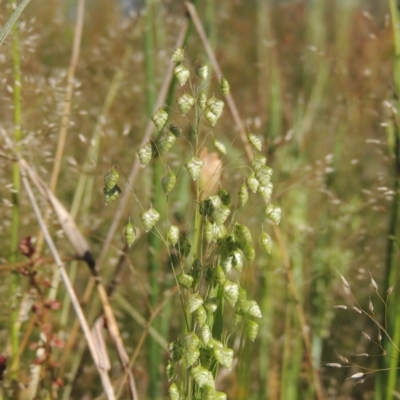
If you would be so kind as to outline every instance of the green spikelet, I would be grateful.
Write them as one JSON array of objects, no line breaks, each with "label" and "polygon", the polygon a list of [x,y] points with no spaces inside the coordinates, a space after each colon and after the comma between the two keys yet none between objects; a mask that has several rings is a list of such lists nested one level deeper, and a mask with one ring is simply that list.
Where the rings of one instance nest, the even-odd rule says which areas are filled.
[{"label": "green spikelet", "polygon": [[176,48],[173,53],[171,57],[171,61],[174,62],[179,63],[177,62],[182,62],[184,58],[184,49],[180,48]]},{"label": "green spikelet", "polygon": [[225,97],[228,96],[228,95],[230,91],[230,86],[227,80],[223,77],[222,76],[220,84],[220,88],[221,92]]},{"label": "green spikelet", "polygon": [[216,385],[215,384],[212,372],[206,369],[200,365],[199,365],[191,369],[191,374],[194,380],[200,388],[207,385],[208,386],[214,387]]},{"label": "green spikelet", "polygon": [[146,166],[150,161],[152,157],[152,147],[150,143],[147,143],[147,144],[140,148],[137,151],[140,163],[142,166]]},{"label": "green spikelet", "polygon": [[272,204],[269,204],[266,208],[265,213],[269,219],[277,225],[279,225],[281,218],[281,209],[278,207]]},{"label": "green spikelet", "polygon": [[201,110],[204,110],[206,108],[207,98],[206,94],[202,91],[199,93],[198,100],[198,104]]},{"label": "green spikelet", "polygon": [[166,375],[169,382],[170,381],[175,377],[176,373],[176,367],[174,362],[170,360],[168,360],[165,371],[166,371]]},{"label": "green spikelet", "polygon": [[243,182],[240,188],[239,193],[239,200],[242,207],[247,203],[249,196],[249,195],[246,183],[244,182]]},{"label": "green spikelet", "polygon": [[177,243],[179,239],[179,227],[175,225],[171,225],[168,230],[167,233],[167,241],[173,246],[175,246]]},{"label": "green spikelet", "polygon": [[148,209],[150,210],[144,211],[140,214],[140,216],[141,220],[146,232],[149,232],[155,225],[158,221],[160,217],[160,214],[153,208]]},{"label": "green spikelet", "polygon": [[159,131],[163,128],[168,118],[168,113],[164,110],[160,108],[157,112],[152,115],[151,119]]},{"label": "green spikelet", "polygon": [[254,171],[256,171],[260,168],[265,165],[267,160],[266,157],[265,157],[260,154],[256,154],[252,161],[251,162],[251,167],[252,167]]},{"label": "green spikelet", "polygon": [[181,396],[180,392],[176,383],[172,383],[168,390],[168,393],[171,400],[183,400],[183,398]]},{"label": "green spikelet", "polygon": [[168,152],[172,147],[176,140],[176,136],[172,133],[170,131],[166,131],[155,143],[155,148],[156,152],[155,156],[157,154],[161,156]]},{"label": "green spikelet", "polygon": [[260,138],[252,133],[248,133],[247,136],[248,139],[250,143],[255,150],[261,151],[262,146]]},{"label": "green spikelet", "polygon": [[187,274],[182,273],[177,276],[177,280],[179,284],[187,289],[191,288],[193,284],[194,279],[192,276]]},{"label": "green spikelet", "polygon": [[103,190],[105,201],[105,205],[107,205],[111,202],[117,199],[121,193],[121,189],[117,186],[119,185],[115,185],[110,191],[107,191],[105,187]]},{"label": "green spikelet", "polygon": [[245,322],[244,331],[246,336],[253,342],[254,342],[258,332],[258,324],[255,322],[249,319],[248,318]]},{"label": "green spikelet", "polygon": [[174,187],[176,183],[176,178],[175,174],[171,171],[169,171],[162,179],[161,183],[163,188],[164,192],[168,195]]},{"label": "green spikelet", "polygon": [[199,65],[196,69],[196,74],[200,79],[205,80],[207,79],[208,75],[208,66],[206,65]]},{"label": "green spikelet", "polygon": [[129,220],[124,229],[124,235],[125,241],[130,248],[134,242],[136,238],[136,233],[134,228],[132,224]]},{"label": "green spikelet", "polygon": [[259,186],[258,191],[262,198],[265,203],[269,203],[271,199],[273,188],[273,184],[271,183],[269,183],[265,186]]},{"label": "green spikelet", "polygon": [[118,182],[119,176],[118,172],[113,167],[104,177],[104,182],[105,188],[107,191],[108,192],[112,190]]},{"label": "green spikelet", "polygon": [[194,104],[195,101],[193,97],[190,95],[186,93],[177,99],[177,104],[180,111],[182,115],[186,115],[190,110]]},{"label": "green spikelet", "polygon": [[265,166],[261,166],[255,173],[255,178],[257,179],[261,186],[267,186],[270,182],[273,171],[272,168],[269,167],[264,165]]},{"label": "green spikelet", "polygon": [[227,155],[227,151],[225,145],[216,139],[214,137],[213,144],[215,148],[219,153],[223,155]]},{"label": "green spikelet", "polygon": [[233,307],[234,307],[238,298],[239,292],[239,286],[235,283],[228,280],[226,280],[223,286],[223,292],[225,300]]},{"label": "green spikelet", "polygon": [[247,185],[253,193],[256,193],[258,189],[259,185],[259,183],[257,179],[256,178],[254,173],[252,173],[248,178],[246,184],[247,182]]},{"label": "green spikelet", "polygon": [[188,69],[183,65],[181,63],[174,68],[174,75],[178,81],[180,85],[181,86],[185,85],[190,75],[190,73]]},{"label": "green spikelet", "polygon": [[272,249],[272,240],[270,236],[267,233],[263,232],[262,231],[261,237],[260,239],[262,248],[269,254],[271,253]]},{"label": "green spikelet", "polygon": [[196,181],[200,175],[202,167],[203,167],[203,162],[200,158],[196,157],[192,157],[185,165],[186,168],[189,174],[193,181]]}]

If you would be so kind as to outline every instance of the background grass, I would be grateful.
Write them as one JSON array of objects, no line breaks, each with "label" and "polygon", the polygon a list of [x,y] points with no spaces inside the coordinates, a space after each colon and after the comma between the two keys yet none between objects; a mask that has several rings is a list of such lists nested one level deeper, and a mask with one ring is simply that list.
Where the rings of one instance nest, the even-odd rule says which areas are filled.
[{"label": "background grass", "polygon": [[[281,248],[275,244],[272,256],[258,256],[253,268],[245,273],[245,287],[260,304],[264,316],[256,344],[246,344],[237,369],[223,375],[218,386],[234,399],[312,399],[312,382],[307,371],[311,362],[320,373],[327,398],[371,398],[374,391],[374,376],[357,385],[346,379],[360,368],[329,369],[325,364],[338,361],[336,352],[371,369],[380,368],[382,357],[352,358],[355,353],[381,354],[381,350],[361,333],[377,338],[377,325],[355,311],[334,309],[334,305],[355,303],[345,295],[338,272],[347,278],[355,297],[366,311],[371,296],[378,321],[383,321],[385,309],[378,300],[370,283],[371,274],[383,291],[387,281],[386,258],[394,179],[399,179],[393,167],[394,154],[390,150],[387,125],[394,119],[385,102],[394,102],[398,95],[393,76],[393,33],[386,1],[271,1],[208,1],[198,5],[198,12],[205,25],[241,115],[250,130],[263,137],[268,164],[274,169],[274,202],[283,209],[281,232],[285,251],[310,332],[313,360],[305,354],[296,305],[288,288],[287,269]],[[158,91],[186,11],[179,1],[151,1],[153,22],[109,0],[86,2],[84,29],[75,78],[67,140],[56,194],[69,210],[81,172],[87,172],[93,181],[93,195],[79,207],[76,221],[98,255],[119,202],[105,206],[102,194],[103,176],[115,162],[127,175],[148,121],[152,91]],[[14,67],[17,42],[21,68],[21,153],[37,170],[44,180],[49,183],[57,141],[76,18],[76,2],[32,0],[18,21],[18,42],[10,34],[0,48],[0,124],[10,133],[14,132]],[[151,287],[159,287],[159,299],[150,289],[148,238],[143,234],[131,249],[116,291],[146,319],[171,287],[172,275],[164,251],[158,253],[159,268]],[[6,266],[27,260],[12,245],[12,161],[0,158],[0,213],[1,263]],[[9,334],[15,304],[20,305],[24,295],[34,288],[30,279],[19,276],[17,287],[13,273],[0,271],[0,353],[8,355]],[[77,377],[73,377],[71,398],[92,398],[100,394],[96,372],[88,355],[83,354]],[[99,115],[104,114],[106,100],[116,72],[122,70],[117,91],[102,121],[97,165],[88,172],[83,170]],[[178,300],[174,296],[155,324],[169,342],[179,334],[182,317]],[[214,131],[221,142],[231,146],[230,160],[245,156],[227,108]],[[128,351],[132,355],[144,328],[115,302],[114,307]],[[146,398],[150,386],[149,353],[151,346],[142,347],[134,367],[141,398]],[[23,191],[19,203],[19,238],[38,236],[38,226]],[[191,196],[188,185],[182,185],[179,196],[171,198],[169,206],[184,229]],[[123,244],[121,224],[101,273],[112,277]],[[145,202],[151,200],[153,172],[144,168],[133,188]],[[186,47],[187,59],[209,62],[195,31],[191,29]],[[51,314],[51,330],[66,340],[75,314],[71,310],[67,319],[61,319],[59,310]],[[20,360],[19,380],[22,385],[29,383],[29,367],[35,359],[35,351],[27,347]],[[82,297],[90,272],[81,263],[76,271],[75,290]],[[252,200],[244,219],[256,227],[264,207]],[[49,224],[65,256],[74,253],[63,238],[54,217]],[[226,168],[222,184],[234,191],[235,177],[241,175],[240,169]],[[185,162],[190,149],[177,146],[171,160],[178,166]],[[43,374],[42,388],[49,388],[59,370],[57,365]],[[1,1],[0,6],[0,26],[4,25],[11,13],[10,2]],[[41,279],[52,277],[48,262],[37,267]],[[139,218],[133,201],[124,212],[125,217]],[[159,346],[160,376],[168,354]],[[66,375],[74,361],[73,352],[61,367]],[[11,376],[7,374],[2,384],[5,397],[9,391]],[[152,46],[144,47],[145,31],[151,29]],[[153,397],[165,396],[166,378]],[[51,349],[55,360],[61,360],[62,348]],[[28,337],[31,344],[38,340],[39,328]],[[399,247],[394,246],[394,264],[399,263]],[[21,327],[21,335],[25,334],[31,313]],[[116,364],[111,372],[118,378],[120,371]],[[154,78],[145,69],[151,62]],[[64,295],[61,289],[58,299],[63,303]],[[84,306],[89,314],[91,300]],[[66,383],[72,376],[61,375]],[[3,147],[1,155],[11,155]]]}]

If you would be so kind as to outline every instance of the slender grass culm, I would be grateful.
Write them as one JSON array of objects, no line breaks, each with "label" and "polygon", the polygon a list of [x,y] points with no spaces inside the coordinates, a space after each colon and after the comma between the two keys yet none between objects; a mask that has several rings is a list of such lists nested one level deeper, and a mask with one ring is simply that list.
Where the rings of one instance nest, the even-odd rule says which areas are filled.
[{"label": "slender grass culm", "polygon": [[[251,192],[260,196],[265,203],[266,219],[278,225],[281,213],[280,208],[271,203],[272,185],[271,181],[272,169],[266,165],[266,159],[261,153],[261,140],[250,131],[247,137],[256,154],[249,166],[241,168],[248,173],[238,184],[238,196],[233,196],[220,184],[223,161],[227,154],[227,148],[209,129],[215,126],[223,111],[224,102],[215,96],[207,97],[203,90],[204,83],[208,78],[208,68],[204,65],[197,64],[195,68],[196,77],[190,80],[191,72],[184,59],[184,49],[178,48],[173,53],[172,60],[175,64],[174,74],[184,92],[176,101],[180,112],[187,120],[189,133],[185,136],[181,127],[174,122],[167,124],[170,115],[162,107],[151,118],[159,132],[158,138],[150,141],[137,151],[142,166],[146,166],[152,159],[162,165],[164,175],[159,184],[163,191],[168,206],[176,181],[187,172],[193,183],[194,205],[189,213],[185,233],[171,215],[169,221],[163,221],[158,210],[151,204],[147,207],[134,196],[142,210],[140,219],[145,231],[157,235],[167,249],[170,265],[177,284],[184,317],[180,335],[169,345],[170,357],[166,366],[166,375],[170,382],[169,393],[171,399],[226,399],[226,394],[217,390],[215,384],[220,366],[230,369],[234,366],[233,334],[237,333],[239,337],[239,350],[243,347],[245,339],[255,340],[258,329],[257,319],[262,317],[258,303],[247,298],[247,294],[240,284],[240,272],[254,261],[255,255],[255,245],[249,227],[242,223],[240,209],[245,206]],[[186,140],[192,154],[178,169],[173,162],[169,166],[167,153],[178,140]],[[106,203],[116,199],[121,191],[118,185],[119,173],[113,168],[105,177],[104,191]],[[129,247],[135,242],[137,231],[134,219],[130,218],[124,230],[125,239]],[[263,231],[259,239],[261,247],[269,253],[272,245],[270,236]],[[225,77],[219,77],[220,90],[223,95],[229,94],[229,85]],[[211,140],[217,152],[209,153],[204,144]]]}]

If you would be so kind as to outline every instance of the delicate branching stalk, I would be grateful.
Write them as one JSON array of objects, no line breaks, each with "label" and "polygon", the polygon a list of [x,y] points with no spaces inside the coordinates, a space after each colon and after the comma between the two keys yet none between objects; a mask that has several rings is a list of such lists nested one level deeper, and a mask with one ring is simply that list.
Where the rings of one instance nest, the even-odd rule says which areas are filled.
[{"label": "delicate branching stalk", "polygon": [[[145,231],[160,238],[167,247],[185,318],[185,327],[183,335],[169,345],[171,356],[166,368],[167,379],[172,382],[169,390],[170,398],[196,399],[200,396],[216,399],[226,399],[226,394],[215,390],[215,381],[219,365],[232,369],[234,351],[228,347],[228,339],[233,331],[240,327],[242,334],[242,349],[244,336],[254,342],[258,331],[258,325],[254,318],[261,318],[261,311],[256,302],[248,299],[248,295],[235,276],[252,263],[255,257],[255,248],[250,228],[236,220],[239,213],[239,199],[234,203],[232,195],[220,185],[222,161],[216,153],[208,153],[206,149],[200,147],[205,133],[200,124],[204,120],[214,127],[223,112],[224,102],[216,97],[206,98],[195,78],[191,78],[190,69],[184,58],[183,49],[179,48],[173,53],[174,73],[184,90],[186,84],[190,82],[190,91],[177,99],[178,106],[182,115],[189,120],[190,110],[194,107],[193,123],[190,123],[192,156],[183,164],[195,188],[195,208],[187,223],[192,234],[182,233],[170,220],[170,228],[164,234],[159,226],[160,214],[153,204],[139,215]],[[176,140],[184,139],[175,123],[167,124],[168,115],[162,107],[152,115],[151,120],[160,132],[158,138],[150,142],[151,152],[145,152],[140,147],[139,154],[143,166],[152,161],[166,168],[167,176],[153,183],[163,188],[166,195],[173,191],[175,179],[172,167],[167,167],[167,153]],[[260,155],[261,142],[257,136],[249,132],[247,136],[256,156],[248,170],[254,182],[254,194],[260,187],[260,193],[264,193],[264,188],[273,189],[270,184],[272,169],[265,165],[266,159]],[[270,203],[271,196],[260,196],[266,204],[265,217],[278,225],[280,219],[280,209]],[[107,197],[117,186],[117,175],[111,170],[105,176],[104,192]],[[233,307],[235,316],[230,332],[225,330],[223,321],[226,307]],[[229,82],[224,78],[220,80],[222,92],[229,97]],[[265,232],[260,239],[263,248],[269,251],[271,245]],[[207,74],[197,69],[197,74],[201,80],[207,79]],[[224,156],[226,148],[217,143],[217,148]],[[238,186],[243,185],[241,179]]]}]

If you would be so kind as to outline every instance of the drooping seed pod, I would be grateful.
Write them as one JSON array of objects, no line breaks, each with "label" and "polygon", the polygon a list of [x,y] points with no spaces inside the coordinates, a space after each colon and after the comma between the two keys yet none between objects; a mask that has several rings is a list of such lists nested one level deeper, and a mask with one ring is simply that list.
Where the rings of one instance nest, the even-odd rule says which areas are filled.
[{"label": "drooping seed pod", "polygon": [[261,237],[260,239],[262,248],[269,254],[271,253],[272,249],[272,240],[270,236],[267,233],[263,232],[262,231]]},{"label": "drooping seed pod", "polygon": [[239,193],[239,200],[242,207],[247,203],[249,196],[249,195],[246,183],[244,182],[243,182],[240,188]]},{"label": "drooping seed pod", "polygon": [[228,280],[226,280],[223,286],[223,290],[224,298],[232,307],[234,307],[238,298],[239,290],[239,286],[235,283]]},{"label": "drooping seed pod", "polygon": [[200,306],[195,312],[195,317],[198,324],[201,327],[205,325],[207,318],[207,314],[204,307],[202,306]]},{"label": "drooping seed pod", "polygon": [[266,208],[265,213],[268,218],[277,225],[279,225],[281,218],[281,209],[278,207],[272,204],[269,204]]},{"label": "drooping seed pod", "polygon": [[176,48],[173,53],[171,57],[171,61],[174,62],[182,62],[184,58],[184,49],[182,48]]},{"label": "drooping seed pod", "polygon": [[174,187],[176,183],[176,178],[175,174],[171,171],[169,171],[162,179],[161,181],[162,187],[167,196],[168,195]]},{"label": "drooping seed pod", "polygon": [[231,234],[227,235],[224,239],[223,243],[220,242],[220,244],[223,248],[223,252],[231,254],[235,249],[240,248],[240,244],[237,239],[233,231]]},{"label": "drooping seed pod", "polygon": [[208,386],[214,387],[215,383],[212,372],[206,369],[200,365],[199,365],[195,367],[190,371],[190,372],[193,378],[196,383],[200,388],[207,385]]},{"label": "drooping seed pod", "polygon": [[107,191],[105,187],[103,190],[105,201],[105,205],[107,205],[111,202],[117,199],[121,193],[121,189],[117,186],[119,185],[115,185],[110,191]]},{"label": "drooping seed pod", "polygon": [[[201,326],[200,333],[200,338],[204,344],[204,345],[208,345],[212,337],[212,335],[210,327],[206,324],[205,324]],[[203,366],[206,366],[202,363],[204,362],[201,360],[202,355],[202,351],[200,349],[200,359]]]},{"label": "drooping seed pod", "polygon": [[150,143],[147,143],[147,144],[140,148],[137,151],[140,163],[143,167],[147,165],[150,161],[152,157],[152,147]]},{"label": "drooping seed pod", "polygon": [[198,349],[200,341],[196,334],[193,332],[191,332],[184,337],[183,341],[185,350],[184,352],[184,356],[187,367],[189,367],[195,363],[198,359],[200,355],[199,349]]},{"label": "drooping seed pod", "polygon": [[200,400],[214,400],[215,389],[213,387],[206,385],[202,387],[201,391],[201,395]]},{"label": "drooping seed pod", "polygon": [[111,191],[118,182],[119,176],[118,172],[113,167],[104,177],[104,184],[107,191],[107,192]]},{"label": "drooping seed pod", "polygon": [[226,279],[225,273],[221,265],[218,265],[215,270],[215,278],[218,284],[222,286],[225,283]]},{"label": "drooping seed pod", "polygon": [[169,131],[167,131],[155,142],[156,154],[161,156],[168,152],[172,147],[176,140],[176,138],[174,134],[173,134]]},{"label": "drooping seed pod", "polygon": [[225,225],[219,225],[216,223],[214,223],[213,226],[213,236],[215,240],[220,240],[224,239],[227,234],[227,231]]},{"label": "drooping seed pod", "polygon": [[207,106],[209,110],[218,117],[219,119],[222,114],[224,103],[223,101],[213,96],[207,102]]},{"label": "drooping seed pod", "polygon": [[242,224],[236,223],[235,225],[234,232],[236,237],[238,241],[239,242],[243,244],[248,244],[246,243],[252,244],[252,236],[250,230],[247,226]]},{"label": "drooping seed pod", "polygon": [[220,89],[222,93],[225,97],[228,96],[228,95],[230,91],[230,86],[227,80],[223,77],[221,77],[220,85]]},{"label": "drooping seed pod", "polygon": [[245,334],[253,343],[258,333],[258,324],[255,322],[249,319],[248,318],[245,322],[244,329]]},{"label": "drooping seed pod", "polygon": [[217,391],[215,391],[213,400],[227,400],[227,394],[223,392]]},{"label": "drooping seed pod", "polygon": [[261,151],[262,146],[260,138],[254,134],[249,132],[247,135],[247,137],[249,141],[253,148],[259,151]]},{"label": "drooping seed pod", "polygon": [[175,248],[177,248],[181,256],[186,257],[190,254],[191,248],[191,242],[189,238],[187,237],[183,237],[185,238],[181,238],[175,246]]},{"label": "drooping seed pod", "polygon": [[171,225],[168,230],[167,233],[167,241],[173,246],[175,246],[177,243],[179,239],[179,227],[175,225]]},{"label": "drooping seed pod", "polygon": [[266,185],[267,186],[259,186],[258,191],[260,194],[262,198],[265,203],[269,203],[271,199],[273,189],[273,185],[271,182]]},{"label": "drooping seed pod", "polygon": [[231,196],[228,191],[222,188],[218,194],[222,202],[225,206],[230,207],[231,205]]},{"label": "drooping seed pod", "polygon": [[177,276],[177,280],[180,285],[187,289],[191,288],[193,284],[194,278],[190,275],[182,273],[178,275]]},{"label": "drooping seed pod", "polygon": [[168,113],[164,110],[160,108],[152,115],[151,119],[159,131],[163,128],[168,118]]},{"label": "drooping seed pod", "polygon": [[168,360],[165,370],[168,381],[170,381],[175,377],[176,373],[176,368],[175,364],[172,360]]},{"label": "drooping seed pod", "polygon": [[206,94],[202,91],[199,93],[198,100],[198,104],[201,110],[204,110],[206,108],[207,98]]},{"label": "drooping seed pod", "polygon": [[249,263],[252,263],[254,261],[255,257],[255,250],[252,244],[248,243],[249,244],[246,244],[242,250],[245,258]]},{"label": "drooping seed pod", "polygon": [[242,271],[244,264],[244,255],[242,251],[243,250],[237,249],[232,254],[232,265],[235,269],[239,271],[239,272]]},{"label": "drooping seed pod", "polygon": [[169,393],[170,400],[182,400],[182,398],[180,392],[176,383],[172,383],[168,390],[168,395]]},{"label": "drooping seed pod", "polygon": [[189,112],[195,101],[193,97],[190,95],[186,93],[177,99],[177,104],[180,111],[182,115],[186,115]]},{"label": "drooping seed pod", "polygon": [[[203,367],[209,370],[212,369],[210,368],[214,359],[212,349],[207,347],[207,348],[202,347],[200,350],[200,362]],[[206,345],[210,342],[211,338],[207,341],[207,343]],[[208,330],[211,334],[210,328],[208,326]],[[202,329],[207,326],[206,324]]]},{"label": "drooping seed pod", "polygon": [[260,167],[255,173],[255,178],[257,179],[261,186],[262,186],[266,187],[270,182],[273,172],[272,168],[269,167],[264,165],[265,166]]},{"label": "drooping seed pod", "polygon": [[251,173],[247,180],[247,185],[253,193],[256,193],[258,189],[259,185],[259,183],[257,179],[255,178],[255,174],[253,173]]},{"label": "drooping seed pod", "polygon": [[160,213],[159,215],[158,211],[153,208],[143,211],[140,215],[141,220],[146,232],[148,232],[153,228],[160,218]]},{"label": "drooping seed pod", "polygon": [[131,247],[134,242],[136,238],[136,232],[132,224],[129,220],[124,229],[124,234],[125,242],[127,243],[128,247]]},{"label": "drooping seed pod", "polygon": [[200,295],[196,293],[189,296],[188,301],[189,312],[192,313],[198,309],[204,302],[203,298]]},{"label": "drooping seed pod", "polygon": [[208,108],[206,108],[204,112],[204,115],[208,122],[213,126],[215,126],[218,120],[218,117]]},{"label": "drooping seed pod", "polygon": [[204,308],[208,311],[212,313],[213,313],[217,310],[219,303],[219,302],[218,298],[214,297],[207,299],[204,303]]},{"label": "drooping seed pod", "polygon": [[176,137],[180,137],[182,133],[182,129],[176,124],[175,123],[171,123],[168,128],[169,131]]},{"label": "drooping seed pod", "polygon": [[197,179],[200,175],[203,164],[203,160],[199,158],[194,156],[187,162],[186,162],[185,166],[189,174],[193,181],[196,181]]},{"label": "drooping seed pod", "polygon": [[199,65],[196,69],[196,74],[200,79],[205,80],[207,79],[208,75],[208,66],[206,65]]},{"label": "drooping seed pod", "polygon": [[203,227],[204,236],[208,244],[214,240],[214,235],[213,223],[211,223],[207,218],[204,223],[204,229]]},{"label": "drooping seed pod", "polygon": [[221,225],[224,224],[224,223],[228,217],[231,211],[230,211],[229,207],[228,207],[223,204],[222,203],[219,207],[214,209],[212,213],[212,217],[217,225]]},{"label": "drooping seed pod", "polygon": [[229,274],[231,272],[232,266],[232,256],[228,256],[230,257],[225,257],[221,262],[221,266],[223,270],[226,274]]},{"label": "drooping seed pod", "polygon": [[216,139],[214,137],[213,144],[215,148],[220,154],[225,155],[227,154],[227,151],[225,145]]},{"label": "drooping seed pod", "polygon": [[178,81],[181,86],[183,86],[187,81],[190,75],[190,73],[189,71],[184,65],[180,64],[174,68],[174,75]]},{"label": "drooping seed pod", "polygon": [[229,370],[232,368],[234,352],[232,349],[226,347],[220,346],[214,346],[213,348],[213,352],[214,356],[219,363]]},{"label": "drooping seed pod", "polygon": [[256,154],[252,161],[251,162],[251,166],[254,171],[256,171],[260,168],[265,165],[267,160],[264,156],[260,154]]},{"label": "drooping seed pod", "polygon": [[240,286],[239,291],[238,300],[239,306],[241,310],[245,311],[247,306],[247,293],[245,289],[241,287]]},{"label": "drooping seed pod", "polygon": [[248,300],[247,303],[246,309],[246,313],[251,316],[257,318],[262,318],[261,310],[260,309],[256,301],[252,300]]},{"label": "drooping seed pod", "polygon": [[183,344],[182,343],[179,339],[175,341],[168,344],[168,349],[170,353],[171,359],[176,363],[180,361],[182,357],[184,350]]}]

